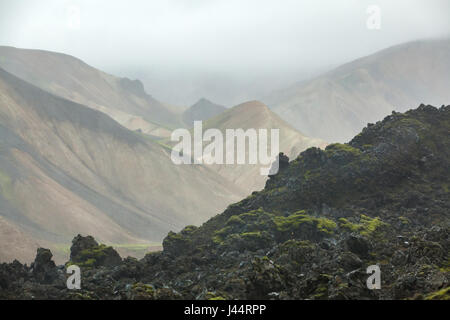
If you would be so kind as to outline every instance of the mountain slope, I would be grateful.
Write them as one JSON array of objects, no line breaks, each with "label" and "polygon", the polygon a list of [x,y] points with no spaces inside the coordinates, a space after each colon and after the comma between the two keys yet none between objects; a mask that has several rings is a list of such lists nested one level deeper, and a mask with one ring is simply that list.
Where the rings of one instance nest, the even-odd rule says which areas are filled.
[{"label": "mountain slope", "polygon": [[411,105],[417,105],[425,101],[435,105],[447,104],[450,100],[450,73],[450,39],[442,40],[418,41],[395,46],[366,57],[351,62],[323,75],[309,81],[303,81],[283,91],[275,93],[267,99],[268,105],[285,120],[308,135],[321,138],[331,142],[339,142],[346,141],[362,129],[367,123],[371,123],[393,110],[404,111]]},{"label": "mountain slope", "polygon": [[161,103],[146,93],[142,84],[139,80],[131,80],[127,78],[118,78],[91,67],[77,58],[64,54],[40,50],[21,49],[10,47],[0,46],[0,67],[12,74],[46,91],[105,113],[123,125],[132,130],[139,130],[154,135],[169,136],[169,131],[163,130],[165,125],[178,125],[177,116]]},{"label": "mountain slope", "polygon": [[[326,143],[319,139],[310,138],[303,135],[293,128],[271,111],[262,103],[258,101],[251,101],[241,104],[229,109],[217,116],[206,121],[203,125],[204,133],[207,129],[214,128],[219,129],[225,135],[226,129],[255,129],[258,133],[258,129],[268,129],[269,149],[270,151],[270,129],[279,129],[280,141],[279,151],[291,157],[297,155],[302,151],[312,146],[321,147],[325,147]],[[263,187],[267,177],[260,174],[260,168],[265,166],[248,164],[242,165],[211,165],[211,167],[224,177],[232,181],[249,193],[256,190],[260,190]],[[248,141],[247,148],[246,158],[248,162]]]},{"label": "mountain slope", "polygon": [[225,107],[214,103],[204,98],[203,98],[183,112],[182,117],[183,121],[188,127],[192,127],[194,121],[204,121],[208,119],[212,118],[220,114],[226,110]]},{"label": "mountain slope", "polygon": [[[119,244],[159,242],[169,229],[177,229],[186,224],[198,224],[225,207],[229,203],[240,198],[242,194],[236,187],[208,169],[191,166],[175,166],[170,159],[170,151],[140,134],[129,131],[102,113],[50,94],[0,69],[0,130],[2,139],[0,143],[0,212],[6,227],[13,225],[39,244],[67,245],[75,233],[94,233],[103,241]],[[0,252],[0,261],[11,254]],[[214,201],[203,202],[205,193]]]}]

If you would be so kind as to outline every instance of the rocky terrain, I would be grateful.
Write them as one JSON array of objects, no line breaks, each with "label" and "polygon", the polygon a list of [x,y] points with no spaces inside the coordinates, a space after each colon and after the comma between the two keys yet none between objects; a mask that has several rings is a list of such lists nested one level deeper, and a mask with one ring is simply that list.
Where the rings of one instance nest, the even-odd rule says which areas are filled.
[{"label": "rocky terrain", "polygon": [[[34,263],[29,266],[16,262],[0,265],[0,299],[41,299],[431,299],[450,299],[449,225],[450,147],[450,106],[435,107],[423,105],[403,114],[394,112],[383,120],[367,126],[347,144],[331,144],[325,150],[309,148],[292,161],[280,153],[280,172],[268,180],[264,189],[233,205],[201,226],[188,226],[178,233],[170,232],[164,240],[162,252],[150,253],[141,260],[130,258],[122,260],[112,248],[99,244],[91,237],[77,236],[73,241],[69,260],[65,266],[56,266],[52,261],[51,251],[39,249]],[[72,264],[78,265],[82,269],[81,290],[67,290],[65,268]],[[381,271],[381,290],[369,290],[366,286],[366,267],[377,264]]]}]

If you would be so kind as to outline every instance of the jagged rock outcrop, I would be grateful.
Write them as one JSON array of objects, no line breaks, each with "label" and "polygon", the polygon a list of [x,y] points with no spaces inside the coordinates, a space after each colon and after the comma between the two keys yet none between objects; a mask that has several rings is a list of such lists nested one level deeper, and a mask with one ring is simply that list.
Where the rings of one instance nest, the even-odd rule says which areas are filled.
[{"label": "jagged rock outcrop", "polygon": [[109,267],[120,265],[122,263],[122,259],[115,249],[109,246],[106,246],[102,244],[98,244],[93,237],[89,236],[84,237],[78,234],[73,240],[70,252],[70,263],[88,268],[93,267],[98,267],[102,266]]},{"label": "jagged rock outcrop", "polygon": [[34,278],[40,283],[51,283],[58,278],[58,274],[56,266],[52,259],[53,255],[49,249],[38,248],[36,257],[34,261],[31,265],[31,270]]}]

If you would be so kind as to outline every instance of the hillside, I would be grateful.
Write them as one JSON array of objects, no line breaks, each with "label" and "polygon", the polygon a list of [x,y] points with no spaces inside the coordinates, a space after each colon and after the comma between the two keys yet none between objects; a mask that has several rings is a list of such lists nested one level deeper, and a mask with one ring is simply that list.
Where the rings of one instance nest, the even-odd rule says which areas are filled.
[{"label": "hillside", "polygon": [[[280,129],[280,151],[291,157],[295,157],[302,151],[312,146],[321,147],[325,147],[327,143],[322,140],[306,137],[287,123],[281,119],[266,106],[262,103],[258,101],[251,101],[241,104],[229,109],[217,116],[210,119],[203,123],[203,132],[210,128],[216,128],[225,133],[227,129],[256,129],[267,129],[270,143],[270,129]],[[238,164],[234,165],[210,165],[210,167],[227,179],[232,181],[245,190],[249,194],[254,191],[262,189],[266,181],[267,177],[260,174],[261,165],[253,165],[247,164],[243,165]],[[246,157],[248,162],[248,146]]]},{"label": "hillside", "polygon": [[[169,232],[163,243],[164,251],[148,254],[143,260],[127,259],[121,261],[111,249],[100,245],[90,237],[76,237],[73,241],[70,264],[81,265],[84,286],[76,292],[64,288],[65,278],[53,264],[50,252],[40,248],[32,269],[17,262],[0,266],[0,298],[86,299],[364,299],[449,299],[450,291],[449,249],[450,207],[449,198],[450,170],[450,106],[438,108],[422,105],[403,114],[395,113],[365,128],[347,144],[331,144],[324,150],[309,148],[292,161],[283,165],[282,170],[268,181],[264,189],[233,205],[198,228],[190,225],[178,233]],[[381,271],[381,290],[368,290],[366,267],[377,264]],[[27,291],[22,289],[23,280],[28,282]]]},{"label": "hillside", "polygon": [[300,82],[285,90],[273,94],[264,101],[278,114],[289,123],[309,136],[318,137],[330,142],[342,142],[346,141],[356,134],[368,123],[373,123],[393,110],[400,111],[406,111],[409,106],[427,102],[438,106],[450,102],[450,73],[450,39],[440,40],[418,41],[395,46],[366,57],[361,58],[351,62],[311,80]]},{"label": "hillside", "polygon": [[226,110],[225,107],[214,103],[204,98],[200,99],[200,100],[183,112],[182,117],[184,123],[189,127],[193,126],[194,121],[204,121],[214,117],[220,114]]},{"label": "hillside", "polygon": [[0,46],[0,68],[48,92],[105,113],[118,122],[131,130],[138,130],[156,136],[168,137],[170,133],[166,126],[179,125],[178,117],[169,108],[146,93],[142,83],[138,80],[131,80],[127,78],[119,78],[103,72],[92,67],[77,58],[64,54],[40,50],[20,49],[12,47]]},{"label": "hillside", "polygon": [[[224,209],[228,204],[241,198],[244,193],[207,168],[191,166],[176,166],[171,162],[170,151],[143,135],[128,130],[101,112],[50,94],[0,69],[0,200],[0,229],[5,230],[1,235],[0,261],[10,260],[14,257],[26,261],[30,260],[37,245],[53,248],[59,262],[66,257],[70,241],[76,233],[93,234],[102,241],[120,246],[153,244],[160,241],[169,230],[178,229],[187,224],[198,224]],[[5,244],[21,243],[20,247],[33,242],[36,246],[23,251]],[[210,202],[204,202],[204,194],[209,194]]]}]

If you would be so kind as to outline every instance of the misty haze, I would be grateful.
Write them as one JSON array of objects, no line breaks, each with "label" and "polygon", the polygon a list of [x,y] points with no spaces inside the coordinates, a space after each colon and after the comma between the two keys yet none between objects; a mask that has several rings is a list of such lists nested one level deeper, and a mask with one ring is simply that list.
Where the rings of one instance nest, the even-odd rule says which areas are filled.
[{"label": "misty haze", "polygon": [[[227,308],[229,313],[263,315],[266,309],[265,300],[448,300],[450,296],[449,216],[450,154],[450,2],[444,0],[354,1],[192,0],[112,1],[5,0],[0,2],[0,299],[188,300],[256,300],[261,303],[243,312]],[[221,313],[219,309],[201,309],[194,302],[184,309],[184,315]],[[261,139],[261,132],[269,132],[269,139]]]}]

